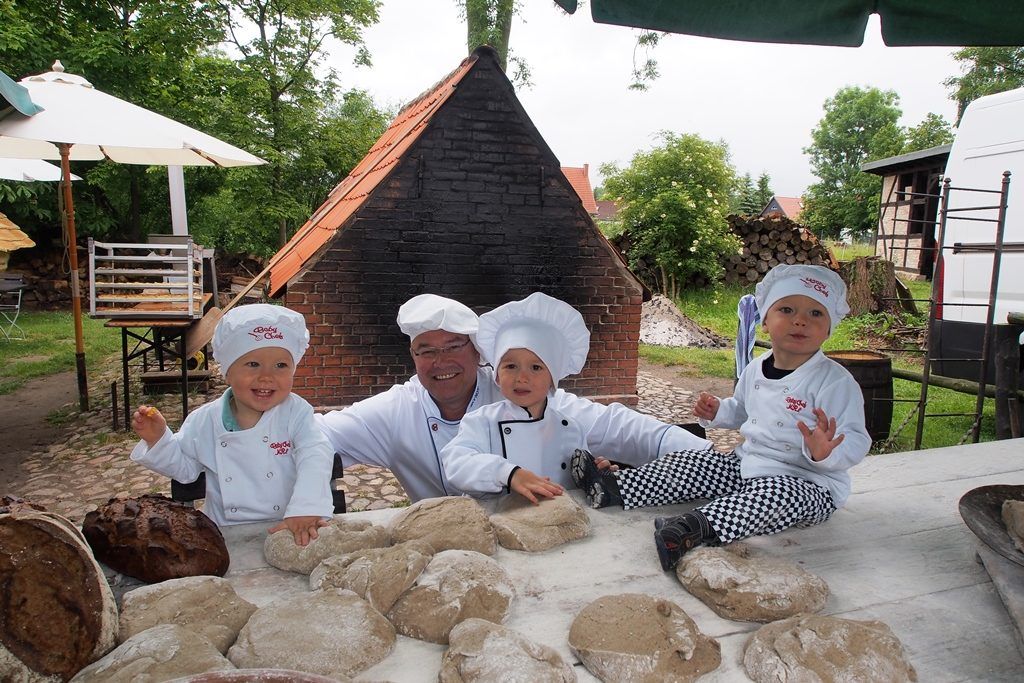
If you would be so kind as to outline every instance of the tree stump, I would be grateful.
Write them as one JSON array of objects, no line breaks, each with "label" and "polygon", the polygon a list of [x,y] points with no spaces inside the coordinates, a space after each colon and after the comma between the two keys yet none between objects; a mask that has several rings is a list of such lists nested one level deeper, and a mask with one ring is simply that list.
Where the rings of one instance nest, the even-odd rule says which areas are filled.
[{"label": "tree stump", "polygon": [[903,288],[898,288],[893,262],[875,256],[857,258],[840,264],[840,274],[848,288],[847,298],[851,310],[850,316],[882,312],[894,314],[907,310],[908,303],[913,308],[913,302],[908,300],[903,293]]}]

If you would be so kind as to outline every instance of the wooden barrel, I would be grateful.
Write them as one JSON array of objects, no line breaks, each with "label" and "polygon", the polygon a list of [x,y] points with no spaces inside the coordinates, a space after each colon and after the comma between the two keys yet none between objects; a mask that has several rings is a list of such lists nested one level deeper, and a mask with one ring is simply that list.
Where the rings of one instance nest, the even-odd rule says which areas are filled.
[{"label": "wooden barrel", "polygon": [[826,352],[827,356],[840,364],[849,371],[861,388],[864,402],[866,428],[873,441],[879,441],[887,439],[890,433],[893,407],[893,386],[891,358],[883,354],[865,350],[840,350]]}]

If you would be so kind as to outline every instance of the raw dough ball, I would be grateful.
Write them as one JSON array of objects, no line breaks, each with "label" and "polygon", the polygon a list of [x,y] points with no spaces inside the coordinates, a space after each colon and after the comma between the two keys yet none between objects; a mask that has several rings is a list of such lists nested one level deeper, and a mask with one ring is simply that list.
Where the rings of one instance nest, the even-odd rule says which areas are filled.
[{"label": "raw dough ball", "polygon": [[748,545],[732,544],[725,547],[700,547],[684,555],[676,569],[677,576],[687,590],[706,604],[719,615],[727,619],[765,623],[804,613],[813,613],[824,609],[830,590],[824,580],[793,563],[761,552],[755,552]]},{"label": "raw dough ball", "polygon": [[426,641],[445,644],[452,628],[465,619],[476,617],[497,623],[504,622],[516,590],[505,571],[496,561],[480,553],[462,550],[447,550],[436,554],[418,578],[415,585],[401,596],[387,615],[399,633]]},{"label": "raw dough ball", "polygon": [[173,678],[215,670],[234,669],[233,665],[203,636],[176,624],[163,624],[137,633],[104,657],[82,670],[72,679],[72,683],[157,683]]},{"label": "raw dough ball", "polygon": [[239,597],[228,579],[211,576],[198,576],[171,580],[135,589],[123,595],[118,640],[123,643],[134,635],[160,624],[176,624],[206,637],[223,655],[234,642],[240,630],[255,610],[256,606]]},{"label": "raw dough ball", "polygon": [[1001,515],[1007,530],[1007,532],[1014,544],[1021,552],[1024,552],[1024,501],[1016,500],[1004,500],[1001,510]]},{"label": "raw dough ball", "polygon": [[495,532],[484,509],[470,497],[447,497],[421,500],[398,514],[392,521],[389,528],[393,544],[418,539],[425,540],[438,552],[451,549],[470,550],[492,556],[496,550]]},{"label": "raw dough ball", "polygon": [[403,593],[412,586],[433,556],[433,550],[425,541],[410,541],[387,548],[377,548],[357,551],[343,555],[329,557],[319,564],[310,575],[310,589],[315,590],[332,587],[348,589],[365,599],[376,609],[385,615]]},{"label": "raw dough ball", "polygon": [[151,583],[187,576],[208,575],[224,576],[229,566],[229,555],[222,535],[216,524],[200,511],[162,496],[147,495],[136,498],[114,499],[86,515],[81,529],[99,561],[118,572]]},{"label": "raw dough ball", "polygon": [[332,588],[280,600],[258,609],[243,628],[227,656],[239,668],[282,668],[335,677],[354,676],[385,658],[393,649],[395,642],[395,630],[389,622],[366,602],[350,591]]},{"label": "raw dough ball", "polygon": [[455,626],[449,636],[449,649],[444,653],[438,679],[439,683],[487,683],[494,681],[533,683],[574,683],[577,678],[572,666],[566,663],[556,651],[547,646],[533,642],[518,632],[482,619],[470,618]]},{"label": "raw dough ball", "polygon": [[541,499],[539,505],[534,505],[521,496],[508,495],[500,500],[497,513],[490,516],[490,521],[496,531],[498,543],[504,548],[534,552],[543,551],[562,544],[588,536],[590,532],[590,522],[586,511],[568,495],[564,495]]},{"label": "raw dough ball", "polygon": [[0,580],[6,599],[0,602],[0,679],[7,681],[66,680],[115,646],[118,624],[116,602],[102,570],[81,533],[71,521],[57,514],[26,509],[20,509],[0,516]]},{"label": "raw dough ball", "polygon": [[570,648],[591,673],[606,683],[650,683],[694,681],[702,675],[718,668],[721,662],[720,646],[717,641],[701,633],[692,619],[674,602],[643,594],[621,594],[599,598],[582,609],[572,623],[568,639]]},{"label": "raw dough ball", "polygon": [[343,676],[328,677],[291,670],[279,669],[237,669],[228,671],[205,673],[187,677],[175,679],[166,683],[332,683],[351,683],[351,679]]},{"label": "raw dough ball", "polygon": [[267,536],[264,545],[264,554],[268,564],[279,569],[308,575],[320,562],[329,557],[369,548],[387,547],[389,543],[388,533],[385,529],[366,520],[357,520],[349,517],[342,516],[332,519],[329,525],[319,529],[317,538],[304,547],[295,544],[292,533],[285,529]]},{"label": "raw dough ball", "polygon": [[874,621],[857,621],[819,615],[801,615],[763,626],[755,632],[746,645],[743,661],[746,672],[756,683],[765,683],[783,680],[794,681],[847,681],[889,683],[917,680],[916,672],[905,656],[902,645],[885,623]]}]

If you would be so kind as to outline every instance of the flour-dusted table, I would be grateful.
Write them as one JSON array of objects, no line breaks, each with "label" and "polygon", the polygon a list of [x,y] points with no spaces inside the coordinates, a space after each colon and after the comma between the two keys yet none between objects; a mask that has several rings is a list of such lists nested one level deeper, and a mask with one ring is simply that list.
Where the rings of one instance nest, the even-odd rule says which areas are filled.
[{"label": "flour-dusted table", "polygon": [[[921,681],[1020,681],[1024,675],[1024,661],[1017,646],[1015,627],[977,554],[980,542],[960,519],[957,503],[965,492],[987,484],[1024,484],[1024,441],[1004,441],[870,457],[853,471],[854,485],[848,504],[824,525],[746,541],[750,544],[796,562],[827,580],[832,592],[824,613],[845,618],[884,621],[903,642]],[[583,606],[601,595],[635,592],[665,597],[681,605],[704,632],[721,642],[723,664],[702,681],[744,681],[742,654],[748,638],[760,625],[722,619],[683,589],[674,574],[661,571],[652,539],[653,517],[685,510],[686,505],[628,511],[616,509],[589,510],[593,528],[591,537],[535,555],[499,548],[496,557],[517,584],[518,593],[506,625],[555,648],[570,662],[575,662],[566,642],[571,621]],[[224,528],[233,563],[227,576],[242,596],[259,605],[308,590],[307,577],[268,568],[261,553],[267,524]],[[388,680],[397,683],[435,682],[444,647],[400,636],[392,655],[359,676],[358,680]],[[399,509],[351,513],[384,525]],[[579,663],[575,667],[581,681],[596,681]]]}]

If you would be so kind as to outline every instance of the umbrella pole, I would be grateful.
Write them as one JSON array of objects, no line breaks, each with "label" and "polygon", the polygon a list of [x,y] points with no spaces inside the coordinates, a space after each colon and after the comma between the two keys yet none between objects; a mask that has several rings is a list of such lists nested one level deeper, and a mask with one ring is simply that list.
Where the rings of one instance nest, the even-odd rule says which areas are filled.
[{"label": "umbrella pole", "polygon": [[70,269],[73,315],[74,320],[77,374],[80,410],[84,412],[89,410],[88,392],[85,359],[78,260],[76,238],[69,157],[71,144],[66,143],[58,143],[61,158],[62,180]]}]

